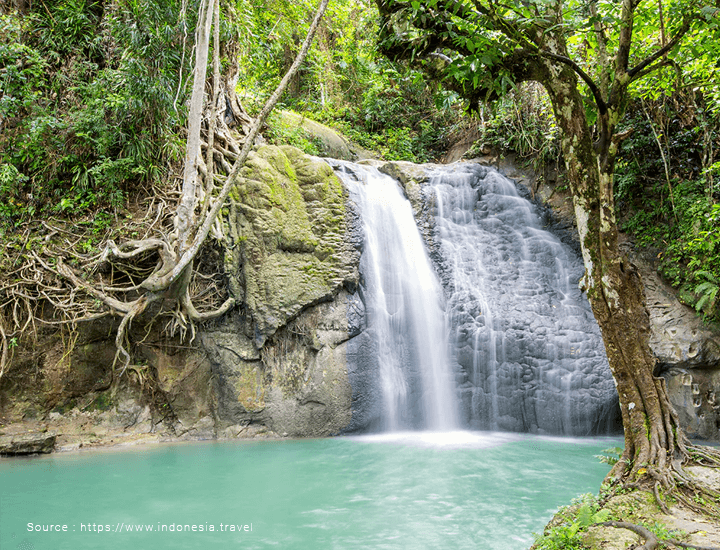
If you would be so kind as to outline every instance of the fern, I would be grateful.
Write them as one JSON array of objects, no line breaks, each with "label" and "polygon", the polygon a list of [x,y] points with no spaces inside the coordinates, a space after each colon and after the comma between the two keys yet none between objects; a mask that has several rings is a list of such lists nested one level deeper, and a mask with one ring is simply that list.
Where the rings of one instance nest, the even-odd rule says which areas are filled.
[{"label": "fern", "polygon": [[706,280],[695,287],[694,292],[699,298],[695,305],[696,311],[704,311],[704,316],[711,316],[714,311],[720,289],[720,280],[712,273],[708,271],[697,271],[696,276],[705,278]]}]

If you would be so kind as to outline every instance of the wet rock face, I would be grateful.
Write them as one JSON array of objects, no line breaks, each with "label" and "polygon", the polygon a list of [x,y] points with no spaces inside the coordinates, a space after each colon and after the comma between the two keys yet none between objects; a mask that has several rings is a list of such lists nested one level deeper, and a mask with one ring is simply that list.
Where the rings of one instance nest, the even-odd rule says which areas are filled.
[{"label": "wet rock face", "polygon": [[[451,332],[450,346],[455,362],[455,374],[461,427],[578,435],[615,432],[620,428],[617,398],[605,355],[600,333],[586,299],[581,294],[576,284],[583,272],[582,262],[574,247],[544,229],[550,224],[549,216],[524,199],[515,185],[493,170],[474,164],[457,164],[450,167],[422,166],[400,163],[377,164],[373,165],[399,180],[411,204],[432,259],[445,287],[448,321]],[[349,429],[376,429],[381,426],[378,379],[381,368],[374,354],[372,334],[364,333],[348,343],[348,364],[353,390],[353,420]]]},{"label": "wet rock face", "polygon": [[650,261],[643,257],[634,257],[635,262],[642,276],[645,287],[646,301],[651,321],[651,346],[658,360],[657,371],[666,379],[670,399],[688,436],[695,438],[720,441],[720,336],[701,320],[692,309],[679,302],[673,289],[662,281]]}]

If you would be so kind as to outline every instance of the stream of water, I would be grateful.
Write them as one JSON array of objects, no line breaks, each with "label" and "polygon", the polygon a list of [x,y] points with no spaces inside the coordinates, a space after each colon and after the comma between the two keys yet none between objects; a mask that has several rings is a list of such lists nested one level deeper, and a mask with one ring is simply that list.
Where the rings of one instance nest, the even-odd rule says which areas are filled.
[{"label": "stream of water", "polygon": [[447,313],[451,330],[452,351],[461,374],[459,388],[462,425],[470,428],[568,435],[612,434],[619,426],[618,398],[607,361],[600,332],[587,299],[577,285],[585,269],[579,253],[550,230],[551,221],[515,184],[494,169],[471,163],[457,163],[433,170],[428,186],[434,208],[437,239],[442,257],[448,298]]},{"label": "stream of water", "polygon": [[[0,464],[0,548],[9,550],[162,549],[234,548],[253,549],[445,549],[526,550],[557,507],[583,492],[596,492],[609,467],[592,457],[602,449],[617,443],[606,439],[556,439],[525,435],[460,432],[440,434],[417,432],[333,439],[182,444],[130,450],[59,454],[28,459],[1,459]],[[67,526],[67,531],[43,532],[48,525]],[[28,532],[28,524],[39,525],[41,530]]]},{"label": "stream of water", "polygon": [[[372,167],[332,161],[359,210],[365,236],[359,271],[362,276],[360,290],[366,313],[367,332],[348,344],[348,365],[354,393],[352,431],[394,431],[404,429],[444,429],[463,428],[577,436],[610,434],[619,432],[618,400],[599,329],[586,298],[577,286],[584,269],[580,254],[549,229],[550,219],[509,180],[493,169],[468,162],[432,168],[422,189],[424,206],[434,218],[432,235],[421,236],[411,205],[397,181]],[[426,245],[435,249],[432,262]]]}]

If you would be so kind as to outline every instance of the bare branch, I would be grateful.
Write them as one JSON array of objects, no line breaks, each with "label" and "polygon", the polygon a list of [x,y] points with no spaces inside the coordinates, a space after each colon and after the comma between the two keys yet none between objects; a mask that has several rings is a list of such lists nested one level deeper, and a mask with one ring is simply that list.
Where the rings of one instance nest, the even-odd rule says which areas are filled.
[{"label": "bare branch", "polygon": [[196,45],[195,72],[188,116],[188,132],[181,201],[178,206],[175,221],[179,246],[183,248],[194,226],[198,161],[201,157],[200,152],[200,137],[202,112],[209,46],[209,35],[213,17],[215,0],[202,0],[198,22]]},{"label": "bare branch", "polygon": [[[608,57],[607,48],[608,40],[606,32],[601,23],[598,15],[596,2],[589,2],[591,14],[594,18],[593,26],[598,44],[598,62],[601,67],[608,67]],[[600,70],[600,86],[601,92],[606,98],[609,92],[610,82],[610,75],[608,70]]]},{"label": "bare branch", "polygon": [[632,77],[630,82],[638,80],[655,71],[663,67],[668,66],[672,66],[677,68],[677,63],[672,59],[665,58],[637,73],[633,75],[633,79]]},{"label": "bare branch", "polygon": [[220,69],[219,52],[220,48],[219,29],[219,0],[215,1],[214,14],[213,43],[213,92],[209,111],[208,134],[208,145],[206,155],[206,163],[208,175],[206,181],[206,195],[208,201],[213,189],[214,159],[214,143],[217,124],[217,111],[220,89]]},{"label": "bare branch", "polygon": [[[634,13],[641,0],[622,0],[621,12],[619,25],[620,29],[618,40],[618,46],[615,59],[615,68],[616,76],[623,75],[627,72],[632,41],[632,37],[634,20]],[[611,93],[611,99],[614,95],[614,89]],[[612,105],[612,99],[608,102]],[[618,84],[616,79],[616,85]]]}]

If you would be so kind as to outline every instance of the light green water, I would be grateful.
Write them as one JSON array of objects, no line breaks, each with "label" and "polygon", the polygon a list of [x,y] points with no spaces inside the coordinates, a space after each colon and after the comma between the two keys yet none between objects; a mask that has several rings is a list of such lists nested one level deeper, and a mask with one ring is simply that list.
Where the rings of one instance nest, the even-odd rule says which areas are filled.
[{"label": "light green water", "polygon": [[[502,434],[460,433],[440,437],[426,434],[306,440],[184,444],[113,452],[61,454],[38,458],[0,460],[0,550],[205,548],[280,549],[485,549],[510,550],[527,548],[557,507],[583,492],[596,492],[609,467],[592,457],[602,449],[618,443],[616,439],[559,439]],[[28,524],[68,526],[65,532],[28,532]],[[154,532],[135,532],[139,525]],[[241,526],[242,531],[231,531],[228,525]]]}]

